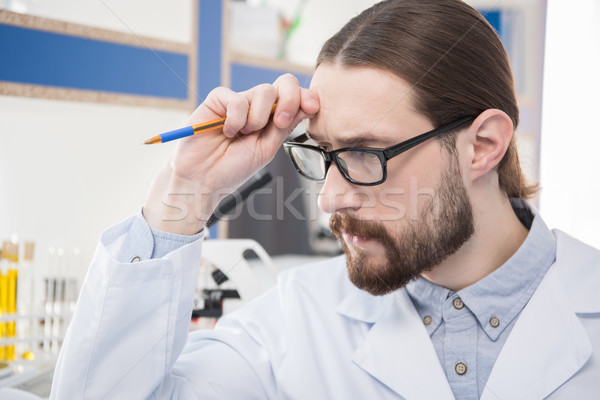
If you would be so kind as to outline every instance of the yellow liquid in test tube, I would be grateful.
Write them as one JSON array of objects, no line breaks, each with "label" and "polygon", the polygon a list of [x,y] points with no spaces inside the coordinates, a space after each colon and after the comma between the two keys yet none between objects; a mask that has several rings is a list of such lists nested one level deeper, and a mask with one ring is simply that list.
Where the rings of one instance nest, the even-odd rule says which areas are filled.
[{"label": "yellow liquid in test tube", "polygon": [[[4,316],[8,311],[8,260],[7,256],[8,252],[8,247],[6,242],[4,242],[2,250],[2,257],[0,260],[0,317]],[[0,321],[0,340],[7,338],[7,323],[3,321]],[[6,361],[6,346],[0,346],[0,361]]]},{"label": "yellow liquid in test tube", "polygon": [[[0,316],[4,316],[7,311],[8,295],[8,276],[3,273],[3,271],[0,271]],[[0,340],[5,339],[7,336],[6,329],[7,331],[7,323],[1,320],[0,325]],[[0,346],[0,361],[6,360],[6,346]]]},{"label": "yellow liquid in test tube", "polygon": [[[5,242],[3,245],[2,258],[0,261],[0,316],[5,316],[9,314],[16,316],[17,279],[18,275],[17,269],[18,261],[18,246],[14,244]],[[0,322],[0,339],[14,339],[16,336],[16,324],[14,319],[11,321],[4,321]],[[0,360],[11,361],[15,359],[15,344],[5,345],[0,347]]]},{"label": "yellow liquid in test tube", "polygon": [[[18,263],[13,262],[11,267],[9,267],[7,278],[8,294],[7,309],[9,314],[16,316],[16,305],[17,285],[18,273],[16,265]],[[7,322],[7,338],[16,339],[16,324],[15,320]],[[15,360],[15,344],[7,345],[6,352],[6,360],[11,361]]]}]

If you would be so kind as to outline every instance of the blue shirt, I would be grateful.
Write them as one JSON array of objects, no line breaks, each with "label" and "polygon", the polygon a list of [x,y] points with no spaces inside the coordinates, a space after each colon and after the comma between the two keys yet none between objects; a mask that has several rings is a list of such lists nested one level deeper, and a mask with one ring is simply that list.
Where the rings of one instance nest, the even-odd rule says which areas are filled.
[{"label": "blue shirt", "polygon": [[519,219],[530,230],[525,241],[515,254],[502,266],[476,283],[457,292],[452,291],[420,278],[407,285],[406,289],[425,325],[454,394],[457,399],[479,399],[497,358],[517,319],[555,259],[556,249],[556,239],[541,218],[529,204],[519,199],[512,199],[511,203]]}]

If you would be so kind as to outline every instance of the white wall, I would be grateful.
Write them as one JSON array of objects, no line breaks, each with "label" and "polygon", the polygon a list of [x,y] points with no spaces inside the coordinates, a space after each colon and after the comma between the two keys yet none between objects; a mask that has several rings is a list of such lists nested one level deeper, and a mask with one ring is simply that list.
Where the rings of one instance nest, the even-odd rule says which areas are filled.
[{"label": "white wall", "polygon": [[339,0],[317,1],[308,1],[304,13],[302,22],[290,40],[288,50],[290,61],[304,64],[313,67],[322,46],[329,37],[333,36],[346,23],[365,9],[378,2],[374,0]]},{"label": "white wall", "polygon": [[287,59],[292,62],[309,67],[313,67],[320,49],[326,40],[340,29],[350,19],[377,2],[377,0],[327,0],[323,1],[309,0],[247,0],[249,4],[271,6],[281,10],[282,15],[288,18],[293,18],[301,7],[301,3],[306,3],[302,9],[301,22],[297,29],[290,38],[287,48]]},{"label": "white wall", "polygon": [[86,265],[93,254],[98,237],[103,229],[139,210],[152,177],[165,160],[173,147],[169,144],[148,146],[142,145],[143,140],[158,133],[182,126],[187,115],[185,111],[166,110],[0,96],[0,238],[7,239],[15,232],[23,239],[34,240],[37,244],[36,259],[45,265],[48,246],[70,248],[81,247],[82,260]]},{"label": "white wall", "polygon": [[[173,148],[172,144],[145,146],[141,144],[143,140],[156,134],[183,126],[189,112],[183,110],[161,109],[15,97],[0,96],[0,240],[6,240],[15,232],[22,239],[36,241],[36,259],[43,269],[46,264],[48,247],[81,248],[82,275],[93,254],[99,234],[110,225],[138,211],[142,205],[149,182]],[[151,1],[139,0],[118,1],[114,0],[0,0],[0,8],[66,21],[189,44],[192,36],[192,0]]]},{"label": "white wall", "polygon": [[549,0],[548,11],[543,104],[541,160],[541,191],[540,208],[548,224],[564,230],[596,247],[600,248],[600,127],[598,118],[600,107],[600,0],[580,0],[572,3],[559,0]]},{"label": "white wall", "polygon": [[125,1],[113,0],[0,0],[0,8],[22,13],[122,32],[178,42],[187,43],[192,33],[192,0],[171,0],[167,1],[147,0],[129,0]]}]

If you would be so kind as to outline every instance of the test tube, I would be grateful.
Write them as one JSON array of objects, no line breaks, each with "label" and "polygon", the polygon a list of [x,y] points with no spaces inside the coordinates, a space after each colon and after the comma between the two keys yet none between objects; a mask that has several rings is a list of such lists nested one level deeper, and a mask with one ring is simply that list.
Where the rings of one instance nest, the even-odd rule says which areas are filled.
[{"label": "test tube", "polygon": [[35,334],[36,319],[35,312],[35,282],[34,278],[35,274],[33,261],[34,249],[34,242],[25,242],[23,248],[23,256],[19,265],[17,295],[17,308],[18,312],[21,317],[17,322],[17,331],[20,342],[18,346],[18,354],[25,359],[31,360],[35,357],[33,341],[32,340]]},{"label": "test tube", "polygon": [[[9,241],[4,241],[2,245],[2,251],[0,259],[0,317],[5,315],[8,311],[8,275],[9,261],[8,257],[9,251]],[[7,322],[2,320],[0,323],[0,340],[7,338]],[[7,357],[6,355],[7,347],[0,344],[0,361],[6,361]]]},{"label": "test tube", "polygon": [[67,269],[65,277],[65,311],[67,314],[64,326],[66,331],[69,325],[74,312],[79,292],[79,282],[77,277],[81,264],[81,253],[80,248],[76,247],[72,249],[70,261],[67,266]]},{"label": "test tube", "polygon": [[52,325],[54,321],[54,306],[56,291],[56,281],[55,276],[57,268],[57,253],[55,248],[51,246],[48,250],[48,263],[46,275],[44,279],[44,311],[45,315],[44,322],[44,333],[43,348],[45,352],[50,352],[52,349],[52,338],[53,330]]},{"label": "test tube", "polygon": [[65,252],[63,248],[58,248],[56,252],[57,258],[56,270],[54,279],[55,283],[55,289],[53,307],[52,336],[51,348],[52,352],[56,354],[60,351],[61,339],[63,335],[65,303],[65,279],[66,263]]},{"label": "test tube", "polygon": [[[16,324],[17,302],[17,290],[19,251],[16,237],[14,237],[12,242],[9,245],[9,256],[7,280],[7,293],[8,297],[7,306],[7,313],[13,317],[13,319],[8,321],[7,326],[7,338],[16,339]],[[16,359],[15,344],[11,344],[7,346],[5,355],[7,361],[12,361]]]}]

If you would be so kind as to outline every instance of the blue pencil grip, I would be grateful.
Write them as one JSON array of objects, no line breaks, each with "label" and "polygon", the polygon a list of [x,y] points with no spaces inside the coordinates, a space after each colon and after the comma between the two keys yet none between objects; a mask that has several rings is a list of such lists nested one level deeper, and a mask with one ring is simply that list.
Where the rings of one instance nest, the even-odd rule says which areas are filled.
[{"label": "blue pencil grip", "polygon": [[194,135],[194,131],[192,126],[188,126],[188,127],[181,128],[176,130],[171,131],[158,135],[160,136],[163,143],[185,137]]}]

